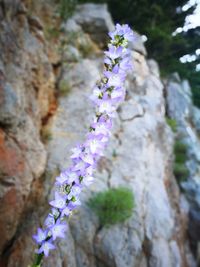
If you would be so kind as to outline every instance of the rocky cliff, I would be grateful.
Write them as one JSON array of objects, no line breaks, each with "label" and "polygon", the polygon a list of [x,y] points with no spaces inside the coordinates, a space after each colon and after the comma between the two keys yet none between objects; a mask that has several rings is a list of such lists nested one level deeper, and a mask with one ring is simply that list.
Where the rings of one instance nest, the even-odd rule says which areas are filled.
[{"label": "rocky cliff", "polygon": [[169,117],[176,121],[175,140],[178,140],[184,144],[186,148],[186,153],[185,164],[188,170],[187,176],[183,179],[179,180],[180,187],[189,204],[188,208],[189,212],[189,233],[192,247],[198,256],[199,252],[199,246],[200,234],[199,230],[200,220],[200,153],[200,111],[197,107],[193,106],[191,98],[192,95],[191,90],[189,83],[185,80],[181,82],[179,75],[175,72],[168,80],[165,84],[167,113]]},{"label": "rocky cliff", "polygon": [[[48,211],[48,200],[51,196],[51,187],[56,175],[69,164],[70,149],[83,138],[93,113],[88,97],[95,83],[100,77],[103,67],[103,56],[102,49],[106,46],[107,32],[113,28],[113,23],[105,5],[86,4],[78,7],[74,15],[64,24],[56,12],[56,5],[49,0],[38,3],[30,1],[5,1],[0,2],[0,150],[0,227],[1,231],[0,248],[1,257],[0,266],[13,267],[26,267],[31,264],[34,248],[34,244],[31,237]],[[180,190],[173,173],[173,149],[175,136],[166,122],[166,106],[168,115],[176,119],[180,129],[185,132],[190,124],[197,143],[199,127],[199,111],[192,106],[190,90],[187,85],[172,79],[163,85],[156,62],[152,60],[147,60],[147,54],[139,35],[131,51],[134,68],[128,79],[126,100],[119,108],[111,140],[104,157],[99,162],[94,184],[82,194],[82,207],[70,218],[68,236],[58,244],[58,249],[45,261],[44,266],[55,267],[148,267],[191,267],[196,266],[190,247],[188,235],[188,214],[192,208]],[[120,185],[128,187],[133,191],[136,205],[132,217],[124,223],[108,227],[100,227],[98,219],[87,205],[87,200],[96,193]],[[188,160],[188,165],[193,181],[198,181],[198,151],[196,147],[195,161]],[[184,185],[188,192],[192,190],[187,180]],[[193,156],[192,147],[188,153]],[[198,191],[195,200],[198,204]],[[191,109],[193,116],[189,116]],[[194,194],[187,194],[194,198]],[[195,172],[192,163],[196,166]]]}]

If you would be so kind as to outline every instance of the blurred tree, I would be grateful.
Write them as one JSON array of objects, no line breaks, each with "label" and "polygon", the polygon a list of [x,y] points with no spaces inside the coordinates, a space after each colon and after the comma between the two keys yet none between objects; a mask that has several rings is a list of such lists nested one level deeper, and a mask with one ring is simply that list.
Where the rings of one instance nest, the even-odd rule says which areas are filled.
[{"label": "blurred tree", "polygon": [[[125,1],[117,0],[93,0],[93,2],[99,3],[107,2],[110,10],[115,22],[127,23],[133,27],[137,31],[147,36],[148,39],[146,45],[149,56],[157,60],[161,68],[161,74],[164,76],[174,71],[179,72],[182,78],[187,78],[191,82],[194,99],[194,103],[200,107],[200,72],[196,72],[196,62],[194,62],[183,64],[180,62],[179,58],[186,54],[193,54],[199,47],[200,32],[199,28],[188,30],[190,31],[180,33],[173,37],[172,34],[178,27],[182,27],[184,24],[186,16],[187,16],[193,13],[195,7],[191,7],[185,12],[181,11],[181,7],[187,3],[187,0],[123,0]],[[87,0],[79,0],[79,2],[87,2]]]}]

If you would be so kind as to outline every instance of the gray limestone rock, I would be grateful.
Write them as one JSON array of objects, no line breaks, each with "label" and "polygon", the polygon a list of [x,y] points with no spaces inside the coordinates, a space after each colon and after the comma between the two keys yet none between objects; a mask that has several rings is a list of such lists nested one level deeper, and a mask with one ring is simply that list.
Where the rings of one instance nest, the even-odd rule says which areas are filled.
[{"label": "gray limestone rock", "polygon": [[108,11],[107,6],[106,4],[95,4],[89,3],[82,5],[78,5],[75,13],[71,19],[67,22],[66,27],[67,30],[77,31],[80,26],[82,30],[90,35],[92,40],[96,43],[101,47],[106,45],[107,44],[108,36],[108,32],[114,29],[114,25],[110,14]]},{"label": "gray limestone rock", "polygon": [[[180,193],[172,174],[173,135],[165,121],[165,111],[164,88],[159,76],[159,69],[155,62],[145,60],[146,51],[138,35],[131,53],[134,70],[129,76],[126,83],[127,95],[126,100],[120,107],[115,119],[110,143],[98,164],[94,184],[82,192],[81,197],[82,206],[69,218],[69,228],[66,238],[58,243],[58,248],[44,262],[44,266],[53,267],[181,267],[184,261],[185,266],[191,267],[191,255],[186,234],[186,222],[181,219],[188,214],[180,203]],[[75,144],[83,141],[94,112],[93,108],[88,98],[96,81],[100,78],[103,68],[103,53],[75,61],[69,59],[67,54],[52,66],[48,49],[35,32],[30,31],[26,14],[22,22],[16,15],[16,1],[9,0],[9,16],[14,18],[9,28],[6,19],[1,26],[0,47],[4,51],[3,58],[7,65],[0,64],[1,70],[9,86],[2,89],[6,94],[6,100],[1,107],[0,121],[9,124],[9,129],[5,127],[0,130],[0,166],[1,170],[0,207],[0,224],[1,236],[0,249],[4,251],[0,265],[6,263],[6,267],[27,267],[32,259],[34,248],[31,236],[42,223],[49,209],[48,201],[52,196],[51,187],[59,171],[69,166],[71,151]],[[101,227],[98,218],[88,206],[88,199],[96,193],[123,185],[133,191],[135,206],[132,216],[125,222],[108,227]],[[106,46],[107,32],[113,29],[113,23],[106,5],[85,4],[79,6],[70,20],[64,26],[63,38],[67,37],[70,32],[80,32],[90,35],[91,39],[100,46]],[[169,109],[173,118],[181,119],[183,132],[187,136],[188,128],[185,128],[185,119],[192,114],[189,87],[185,83],[183,93],[177,77],[168,85],[169,90],[168,99],[172,104]],[[41,124],[48,124],[51,138],[43,144],[40,139]],[[53,93],[56,79],[65,86],[65,93],[56,100]],[[17,37],[17,42],[23,46],[20,50],[11,38],[7,39],[11,26]],[[30,23],[42,31],[42,26],[36,24],[37,18]],[[191,150],[191,154],[195,159],[197,150]],[[69,52],[75,54],[80,53],[71,48]],[[53,45],[50,40],[46,40],[49,46]],[[194,132],[190,124],[190,134]],[[193,199],[198,203],[196,195]]]},{"label": "gray limestone rock", "polygon": [[197,242],[199,242],[200,238],[199,232],[196,230],[200,225],[199,217],[200,215],[200,200],[199,196],[200,192],[200,141],[199,139],[200,111],[198,108],[193,106],[191,89],[188,81],[181,81],[180,78],[175,79],[171,77],[168,81],[166,88],[167,112],[170,117],[176,120],[177,124],[177,138],[186,144],[187,148],[187,160],[186,165],[189,171],[189,176],[186,180],[181,183],[181,187],[183,188],[185,196],[189,202],[190,224],[189,223],[190,234],[192,238],[196,248]]}]

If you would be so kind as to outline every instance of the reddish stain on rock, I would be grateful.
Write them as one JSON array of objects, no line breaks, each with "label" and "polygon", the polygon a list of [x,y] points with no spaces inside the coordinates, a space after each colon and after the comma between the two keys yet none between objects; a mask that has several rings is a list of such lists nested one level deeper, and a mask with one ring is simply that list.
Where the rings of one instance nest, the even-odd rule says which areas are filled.
[{"label": "reddish stain on rock", "polygon": [[4,132],[0,129],[0,171],[5,174],[8,175],[12,176],[17,174],[21,174],[24,170],[24,161],[23,156],[20,152],[18,148],[12,140],[8,141],[6,141],[6,136]]}]

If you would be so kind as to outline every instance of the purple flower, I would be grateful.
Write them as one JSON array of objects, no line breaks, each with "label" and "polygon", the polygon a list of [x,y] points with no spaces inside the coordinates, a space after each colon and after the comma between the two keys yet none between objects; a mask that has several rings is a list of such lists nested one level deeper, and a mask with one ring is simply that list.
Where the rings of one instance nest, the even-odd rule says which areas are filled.
[{"label": "purple flower", "polygon": [[93,170],[94,166],[90,166],[86,169],[85,176],[89,176],[87,175],[91,176],[93,174],[94,168]]},{"label": "purple flower", "polygon": [[53,240],[54,240],[58,237],[63,238],[65,237],[65,233],[67,230],[67,225],[64,223],[62,223],[58,220],[50,229],[52,236]]},{"label": "purple flower", "polygon": [[78,146],[72,149],[72,151],[73,153],[71,157],[72,159],[79,158],[80,154],[82,153],[83,147],[79,146]]},{"label": "purple flower", "polygon": [[111,114],[115,111],[115,108],[113,107],[111,102],[110,99],[103,99],[99,101],[99,107],[98,111],[101,113],[105,113],[104,112],[110,115]]},{"label": "purple flower", "polygon": [[50,205],[56,208],[61,209],[65,208],[66,204],[66,198],[68,197],[59,194],[58,192],[55,192],[55,198],[54,200],[49,202]]},{"label": "purple flower", "polygon": [[50,215],[51,215],[55,218],[57,219],[59,217],[59,213],[60,214],[58,209],[56,208],[52,208],[51,211]]},{"label": "purple flower", "polygon": [[122,36],[128,41],[132,41],[130,42],[134,41],[135,38],[133,32],[127,24],[124,25],[116,24],[116,30],[112,32],[109,33],[109,36],[113,39],[111,40],[115,40],[115,37],[118,36]]},{"label": "purple flower", "polygon": [[123,47],[119,46],[120,47],[116,47],[112,45],[110,45],[109,48],[109,50],[105,52],[104,52],[106,56],[107,56],[111,59],[114,60],[122,56],[123,51]]},{"label": "purple flower", "polygon": [[61,174],[57,177],[56,178],[56,183],[57,185],[61,185],[65,183],[66,183],[67,179],[67,172],[64,172],[60,173]]},{"label": "purple flower", "polygon": [[39,254],[44,253],[45,257],[48,257],[49,253],[49,251],[55,249],[55,246],[50,242],[52,241],[47,241],[43,242],[41,246],[37,252]]},{"label": "purple flower", "polygon": [[72,200],[68,205],[69,209],[73,210],[74,209],[81,205],[81,203],[78,197],[73,197]]},{"label": "purple flower", "polygon": [[132,70],[133,67],[130,61],[130,59],[131,58],[127,57],[125,58],[121,61],[119,65],[120,69],[124,71],[131,70]]},{"label": "purple flower", "polygon": [[99,88],[96,86],[93,90],[91,97],[90,95],[90,100],[96,104],[96,101],[101,98],[102,98],[103,94],[103,91]]},{"label": "purple flower", "polygon": [[91,184],[94,180],[93,175],[94,170],[96,167],[98,158],[103,155],[103,151],[108,143],[108,140],[111,134],[112,123],[112,119],[115,115],[119,103],[124,99],[125,95],[124,83],[127,71],[131,68],[130,52],[127,48],[128,41],[132,41],[134,37],[133,33],[128,25],[121,25],[117,24],[115,31],[109,33],[111,40],[105,53],[105,60],[104,58],[105,68],[104,75],[99,83],[94,88],[91,99],[96,108],[96,114],[95,118],[90,126],[90,129],[83,144],[80,144],[73,148],[71,158],[72,164],[68,169],[60,173],[55,182],[55,195],[54,200],[50,201],[50,205],[53,207],[45,220],[45,231],[38,227],[38,232],[33,237],[39,246],[38,253],[47,256],[49,255],[49,251],[56,247],[51,243],[57,238],[64,238],[67,226],[63,221],[64,217],[68,217],[74,209],[81,205],[79,197],[83,187]]},{"label": "purple flower", "polygon": [[74,183],[72,182],[78,183],[78,176],[76,172],[73,171],[75,170],[71,168],[70,173],[69,171],[68,176],[67,183],[69,184]]},{"label": "purple flower", "polygon": [[111,100],[112,98],[113,102],[122,102],[120,101],[124,100],[125,96],[125,92],[124,88],[120,87],[116,88],[116,89],[112,91],[111,96]]},{"label": "purple flower", "polygon": [[95,134],[88,134],[88,138],[87,143],[86,143],[92,154],[99,154],[100,152],[100,155],[103,148],[103,145],[100,138],[99,137],[94,135]]},{"label": "purple flower", "polygon": [[89,176],[85,176],[82,182],[83,185],[88,186],[92,184],[94,180],[94,178],[92,176],[88,175]]},{"label": "purple flower", "polygon": [[68,195],[68,199],[70,199],[74,196],[75,197],[79,196],[79,195],[81,192],[81,187],[78,185],[74,185],[71,190],[69,194]]},{"label": "purple flower", "polygon": [[118,35],[123,36],[126,40],[130,41],[134,41],[135,38],[133,32],[130,27],[126,24],[124,25],[116,24],[116,30]]},{"label": "purple flower", "polygon": [[35,235],[33,235],[34,240],[39,244],[41,243],[46,239],[47,235],[47,231],[45,229],[44,231],[40,228],[37,229],[37,234]]},{"label": "purple flower", "polygon": [[62,211],[62,212],[61,216],[64,217],[62,216],[67,216],[68,217],[71,213],[71,211],[69,207],[67,205]]},{"label": "purple flower", "polygon": [[73,166],[74,171],[78,171],[81,175],[82,174],[86,171],[85,170],[88,166],[88,164],[81,159],[77,160],[77,161],[74,166],[74,168]]},{"label": "purple flower", "polygon": [[93,155],[89,152],[83,152],[81,156],[81,158],[84,162],[89,164],[92,165],[94,164],[94,159]]},{"label": "purple flower", "polygon": [[120,70],[119,66],[116,65],[113,69],[112,71],[105,71],[104,74],[108,79],[108,82],[107,83],[109,87],[115,86],[114,87],[122,86],[125,79],[126,74],[125,73],[125,72]]},{"label": "purple flower", "polygon": [[104,122],[100,122],[96,123],[98,122],[94,123],[93,122],[92,127],[95,129],[94,134],[97,135],[102,135],[109,136],[110,134],[110,128],[108,128],[108,125]]},{"label": "purple flower", "polygon": [[112,63],[111,59],[106,57],[104,60],[104,63],[108,65],[112,65]]},{"label": "purple flower", "polygon": [[47,228],[51,227],[55,224],[55,220],[52,214],[49,214],[45,220],[44,224]]}]

